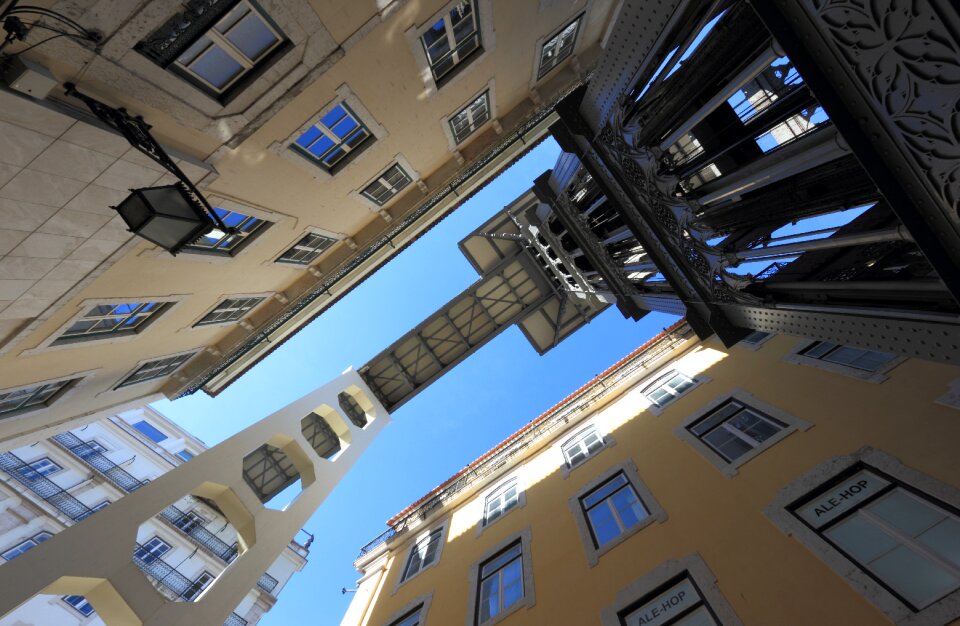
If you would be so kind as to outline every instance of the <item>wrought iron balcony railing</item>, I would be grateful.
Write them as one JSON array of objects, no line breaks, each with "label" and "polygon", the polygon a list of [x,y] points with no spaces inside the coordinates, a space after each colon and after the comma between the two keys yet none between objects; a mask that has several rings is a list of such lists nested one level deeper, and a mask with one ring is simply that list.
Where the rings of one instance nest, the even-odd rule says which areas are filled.
[{"label": "wrought iron balcony railing", "polygon": [[192,601],[202,589],[196,582],[188,578],[177,569],[137,542],[133,555],[133,561],[143,572],[170,591],[178,598],[185,601]]},{"label": "wrought iron balcony railing", "polygon": [[[123,469],[94,447],[92,443],[84,441],[69,431],[55,435],[51,438],[59,445],[105,477],[118,488],[127,493],[131,492],[146,484]],[[225,542],[174,505],[169,505],[159,515],[206,550],[226,563],[230,562],[237,556],[237,547]]]},{"label": "wrought iron balcony railing", "polygon": [[225,621],[223,626],[245,626],[249,623],[246,620],[235,613],[231,613]]},{"label": "wrought iron balcony railing", "polygon": [[237,546],[228,544],[173,504],[160,511],[159,516],[168,521],[179,530],[215,556],[227,563],[231,562],[237,555]]},{"label": "wrought iron balcony railing", "polygon": [[55,442],[104,476],[119,488],[128,493],[133,491],[146,484],[136,478],[112,461],[98,450],[92,444],[81,439],[71,432],[62,432],[51,437]]},{"label": "wrought iron balcony railing", "polygon": [[257,586],[262,589],[268,593],[272,593],[278,584],[278,580],[266,573],[264,573],[257,582]]},{"label": "wrought iron balcony railing", "polygon": [[95,512],[85,505],[58,485],[38,472],[17,456],[10,452],[0,454],[0,468],[6,472],[17,481],[49,503],[69,518],[75,521],[80,521]]}]

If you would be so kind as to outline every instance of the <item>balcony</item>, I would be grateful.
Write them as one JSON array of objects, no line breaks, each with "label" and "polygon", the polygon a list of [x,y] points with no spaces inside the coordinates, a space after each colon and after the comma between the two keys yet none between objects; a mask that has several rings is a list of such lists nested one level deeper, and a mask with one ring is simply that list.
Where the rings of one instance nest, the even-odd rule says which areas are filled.
[{"label": "balcony", "polygon": [[264,591],[268,593],[272,594],[278,583],[278,580],[266,573],[264,573],[257,582],[257,586]]},{"label": "balcony", "polygon": [[0,468],[6,472],[19,483],[53,506],[71,520],[80,521],[91,515],[94,511],[85,505],[58,485],[46,477],[40,474],[12,452],[0,453]]},{"label": "balcony", "polygon": [[[132,475],[112,461],[89,442],[84,441],[71,432],[65,432],[52,436],[54,442],[103,476],[109,481],[125,493],[129,493],[147,484]],[[209,553],[227,563],[231,562],[237,555],[237,547],[227,543],[189,517],[175,505],[169,505],[158,516],[167,521]]]}]

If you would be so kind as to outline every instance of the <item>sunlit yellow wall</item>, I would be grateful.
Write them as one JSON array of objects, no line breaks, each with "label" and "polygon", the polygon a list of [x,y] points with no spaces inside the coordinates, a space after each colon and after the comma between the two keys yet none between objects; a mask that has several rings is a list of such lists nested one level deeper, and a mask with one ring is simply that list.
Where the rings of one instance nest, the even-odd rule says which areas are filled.
[{"label": "sunlit yellow wall", "polygon": [[[433,592],[426,625],[458,626],[466,620],[469,568],[493,546],[525,528],[531,528],[536,605],[506,618],[505,624],[599,625],[601,608],[612,604],[618,591],[665,561],[698,552],[717,577],[720,589],[745,624],[889,624],[883,615],[807,549],[773,525],[762,513],[779,489],[831,457],[849,454],[867,444],[899,458],[904,464],[941,481],[960,486],[960,465],[955,446],[960,437],[960,411],[934,403],[960,374],[959,368],[907,359],[890,372],[887,380],[879,384],[782,360],[800,339],[779,335],[753,351],[743,347],[724,349],[715,339],[686,351],[683,368],[711,379],[653,416],[637,385],[600,411],[598,425],[610,424],[615,443],[562,477],[560,450],[551,445],[525,462],[526,506],[512,510],[477,537],[473,525],[482,513],[481,493],[431,516],[427,523],[452,514],[452,523],[439,563],[394,590],[415,532],[408,532],[392,544],[384,583],[363,623],[372,626],[383,626],[399,609],[421,594]],[[703,406],[736,388],[813,424],[809,431],[796,431],[741,467],[736,477],[728,478],[673,433],[673,429]],[[665,522],[651,524],[602,556],[597,566],[590,568],[567,500],[591,480],[628,458],[636,464],[640,476],[669,515]],[[573,420],[565,432],[578,428]],[[515,470],[507,466],[499,477]]]}]

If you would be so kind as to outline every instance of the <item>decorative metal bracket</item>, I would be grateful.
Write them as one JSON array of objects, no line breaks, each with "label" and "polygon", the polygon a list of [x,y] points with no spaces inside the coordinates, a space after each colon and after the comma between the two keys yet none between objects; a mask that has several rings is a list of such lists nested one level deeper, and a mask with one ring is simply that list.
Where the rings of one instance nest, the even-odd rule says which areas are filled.
[{"label": "decorative metal bracket", "polygon": [[156,139],[150,133],[151,126],[140,116],[131,116],[125,108],[115,108],[78,91],[74,83],[65,83],[66,95],[79,99],[103,122],[123,136],[130,145],[160,165],[178,179],[217,228],[225,233],[232,233],[236,230],[226,226],[216,213],[212,206],[195,185],[184,173]]}]

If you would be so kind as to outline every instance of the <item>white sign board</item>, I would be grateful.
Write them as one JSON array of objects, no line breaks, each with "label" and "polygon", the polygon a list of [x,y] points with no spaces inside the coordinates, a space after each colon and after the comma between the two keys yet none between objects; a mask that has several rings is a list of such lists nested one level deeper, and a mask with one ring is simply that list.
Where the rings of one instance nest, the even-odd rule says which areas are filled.
[{"label": "white sign board", "polygon": [[840,484],[826,491],[808,503],[796,510],[796,514],[816,529],[818,529],[844,513],[856,507],[891,483],[867,470],[862,470]]}]

